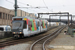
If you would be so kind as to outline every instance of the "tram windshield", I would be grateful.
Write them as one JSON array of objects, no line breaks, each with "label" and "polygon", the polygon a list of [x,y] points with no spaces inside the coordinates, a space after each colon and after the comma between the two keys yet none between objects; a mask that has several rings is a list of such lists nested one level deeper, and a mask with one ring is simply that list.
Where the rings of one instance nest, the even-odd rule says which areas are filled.
[{"label": "tram windshield", "polygon": [[22,29],[23,27],[23,21],[13,21],[12,24],[12,29]]}]

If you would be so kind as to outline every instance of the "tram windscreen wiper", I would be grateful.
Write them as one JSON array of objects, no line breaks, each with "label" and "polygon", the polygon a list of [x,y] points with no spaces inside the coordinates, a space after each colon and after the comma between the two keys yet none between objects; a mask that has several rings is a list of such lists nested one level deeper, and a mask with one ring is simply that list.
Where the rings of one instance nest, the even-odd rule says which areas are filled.
[{"label": "tram windscreen wiper", "polygon": [[20,25],[17,29],[19,29],[21,26],[21,22]]}]

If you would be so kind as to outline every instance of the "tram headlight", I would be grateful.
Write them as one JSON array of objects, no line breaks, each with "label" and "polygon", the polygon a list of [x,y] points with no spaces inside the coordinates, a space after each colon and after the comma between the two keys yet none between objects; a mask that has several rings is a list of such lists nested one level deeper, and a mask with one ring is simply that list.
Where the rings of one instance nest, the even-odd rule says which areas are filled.
[{"label": "tram headlight", "polygon": [[22,32],[19,33],[22,34]]},{"label": "tram headlight", "polygon": [[15,34],[15,32],[12,33]]}]

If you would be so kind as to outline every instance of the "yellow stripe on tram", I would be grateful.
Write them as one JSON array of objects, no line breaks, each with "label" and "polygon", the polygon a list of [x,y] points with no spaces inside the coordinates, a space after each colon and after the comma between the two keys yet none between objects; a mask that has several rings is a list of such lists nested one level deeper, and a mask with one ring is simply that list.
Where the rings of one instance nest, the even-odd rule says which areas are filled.
[{"label": "yellow stripe on tram", "polygon": [[27,18],[24,18],[24,20],[27,20]]}]

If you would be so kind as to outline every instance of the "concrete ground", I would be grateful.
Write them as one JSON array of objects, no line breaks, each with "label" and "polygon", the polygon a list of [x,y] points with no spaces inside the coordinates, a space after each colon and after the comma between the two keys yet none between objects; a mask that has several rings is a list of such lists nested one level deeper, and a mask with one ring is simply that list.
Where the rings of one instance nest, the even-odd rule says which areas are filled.
[{"label": "concrete ground", "polygon": [[6,47],[3,49],[0,50],[24,50],[31,44],[23,44],[25,43],[22,44],[14,45]]},{"label": "concrete ground", "polygon": [[66,27],[56,38],[49,43],[49,45],[46,45],[47,49],[45,50],[75,50],[75,37],[71,37],[70,35],[66,35],[65,36],[64,31],[68,29]]}]

